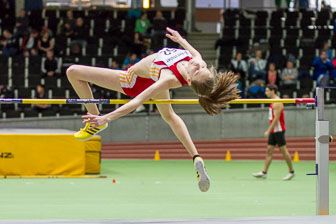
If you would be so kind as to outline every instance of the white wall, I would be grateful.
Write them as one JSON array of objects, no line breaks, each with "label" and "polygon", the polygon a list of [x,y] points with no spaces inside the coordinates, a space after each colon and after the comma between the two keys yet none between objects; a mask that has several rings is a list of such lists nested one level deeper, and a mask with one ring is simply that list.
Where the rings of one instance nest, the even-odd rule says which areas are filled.
[{"label": "white wall", "polygon": [[[260,9],[264,8],[269,9],[274,9],[275,7],[275,1],[273,0],[240,0],[240,2],[241,8],[248,9]],[[285,2],[285,0],[282,1]]]}]

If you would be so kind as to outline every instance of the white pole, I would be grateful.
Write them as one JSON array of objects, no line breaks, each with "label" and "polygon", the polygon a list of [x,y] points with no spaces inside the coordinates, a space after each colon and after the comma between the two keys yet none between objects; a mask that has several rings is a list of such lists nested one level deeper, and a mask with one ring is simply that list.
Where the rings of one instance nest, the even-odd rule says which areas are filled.
[{"label": "white pole", "polygon": [[317,88],[316,91],[317,99],[316,122],[316,164],[317,170],[316,195],[317,211],[317,215],[329,215],[329,143],[322,143],[317,139],[321,136],[329,136],[329,121],[324,120],[324,88]]}]

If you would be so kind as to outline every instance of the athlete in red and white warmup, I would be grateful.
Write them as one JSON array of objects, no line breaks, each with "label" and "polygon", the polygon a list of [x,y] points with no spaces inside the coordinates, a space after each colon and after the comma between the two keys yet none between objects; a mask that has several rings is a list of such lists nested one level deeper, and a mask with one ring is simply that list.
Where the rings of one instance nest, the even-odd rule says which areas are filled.
[{"label": "athlete in red and white warmup", "polygon": [[[289,170],[289,174],[282,179],[287,180],[292,179],[295,175],[291,159],[286,146],[285,133],[286,128],[285,123],[284,111],[284,107],[283,103],[271,103],[269,110],[269,118],[270,124],[267,130],[264,134],[265,138],[268,139],[268,143],[266,159],[265,163],[264,170],[260,172],[251,174],[255,177],[260,178],[266,178],[269,167],[271,163],[274,149],[277,144],[284,158],[287,163]],[[273,99],[279,99],[277,94],[278,88],[275,84],[268,84],[266,87],[266,93],[265,91],[267,97]]]},{"label": "athlete in red and white warmup", "polygon": [[[178,88],[186,84],[190,86],[198,96],[200,104],[210,116],[221,112],[221,108],[226,107],[229,101],[239,98],[239,91],[237,88],[237,77],[231,72],[222,74],[217,72],[212,68],[208,68],[200,53],[195,49],[184,39],[180,35],[177,31],[167,28],[167,32],[166,37],[182,46],[185,49],[179,49],[165,48],[156,53],[146,57],[134,65],[126,71],[122,71],[110,69],[78,65],[72,65],[67,70],[67,75],[69,80],[79,97],[85,99],[93,99],[92,92],[88,83],[90,83],[134,97],[130,102],[107,114],[100,116],[96,104],[85,104],[88,114],[82,117],[86,126],[75,134],[75,138],[83,141],[88,140],[101,131],[107,128],[109,122],[126,115],[133,111],[144,102],[151,99],[169,99],[169,89]],[[162,117],[169,125],[177,137],[193,159],[197,174],[199,187],[201,191],[207,191],[210,186],[210,179],[205,169],[203,160],[199,155],[186,126],[182,119],[174,112],[170,104],[158,104],[157,107]]]}]

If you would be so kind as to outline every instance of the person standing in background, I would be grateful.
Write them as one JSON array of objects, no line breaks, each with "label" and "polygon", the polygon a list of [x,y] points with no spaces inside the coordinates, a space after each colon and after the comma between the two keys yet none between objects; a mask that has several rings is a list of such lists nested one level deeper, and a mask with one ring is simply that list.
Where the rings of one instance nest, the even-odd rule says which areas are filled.
[{"label": "person standing in background", "polygon": [[[283,156],[286,162],[289,169],[289,174],[282,179],[285,180],[291,180],[295,175],[291,159],[286,146],[285,133],[286,130],[284,114],[284,107],[283,103],[270,103],[269,116],[270,124],[268,128],[264,134],[265,138],[268,139],[267,153],[265,163],[264,170],[257,173],[252,174],[254,177],[259,178],[266,179],[268,170],[270,165],[272,161],[273,152],[276,145],[278,145],[279,149]],[[268,84],[266,87],[266,94],[268,98],[273,99],[279,99],[277,94],[278,88],[275,84]]]}]

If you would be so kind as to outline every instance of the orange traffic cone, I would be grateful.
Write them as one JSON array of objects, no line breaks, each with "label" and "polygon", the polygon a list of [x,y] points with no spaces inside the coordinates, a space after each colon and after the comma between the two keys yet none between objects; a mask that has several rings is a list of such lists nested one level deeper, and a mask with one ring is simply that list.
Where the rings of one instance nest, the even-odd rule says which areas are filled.
[{"label": "orange traffic cone", "polygon": [[225,161],[231,161],[231,155],[229,149],[226,154]]},{"label": "orange traffic cone", "polygon": [[293,162],[299,162],[300,161],[299,158],[298,151],[295,151],[294,157],[293,158]]},{"label": "orange traffic cone", "polygon": [[159,150],[156,150],[155,153],[154,160],[156,161],[160,161],[160,159]]}]

